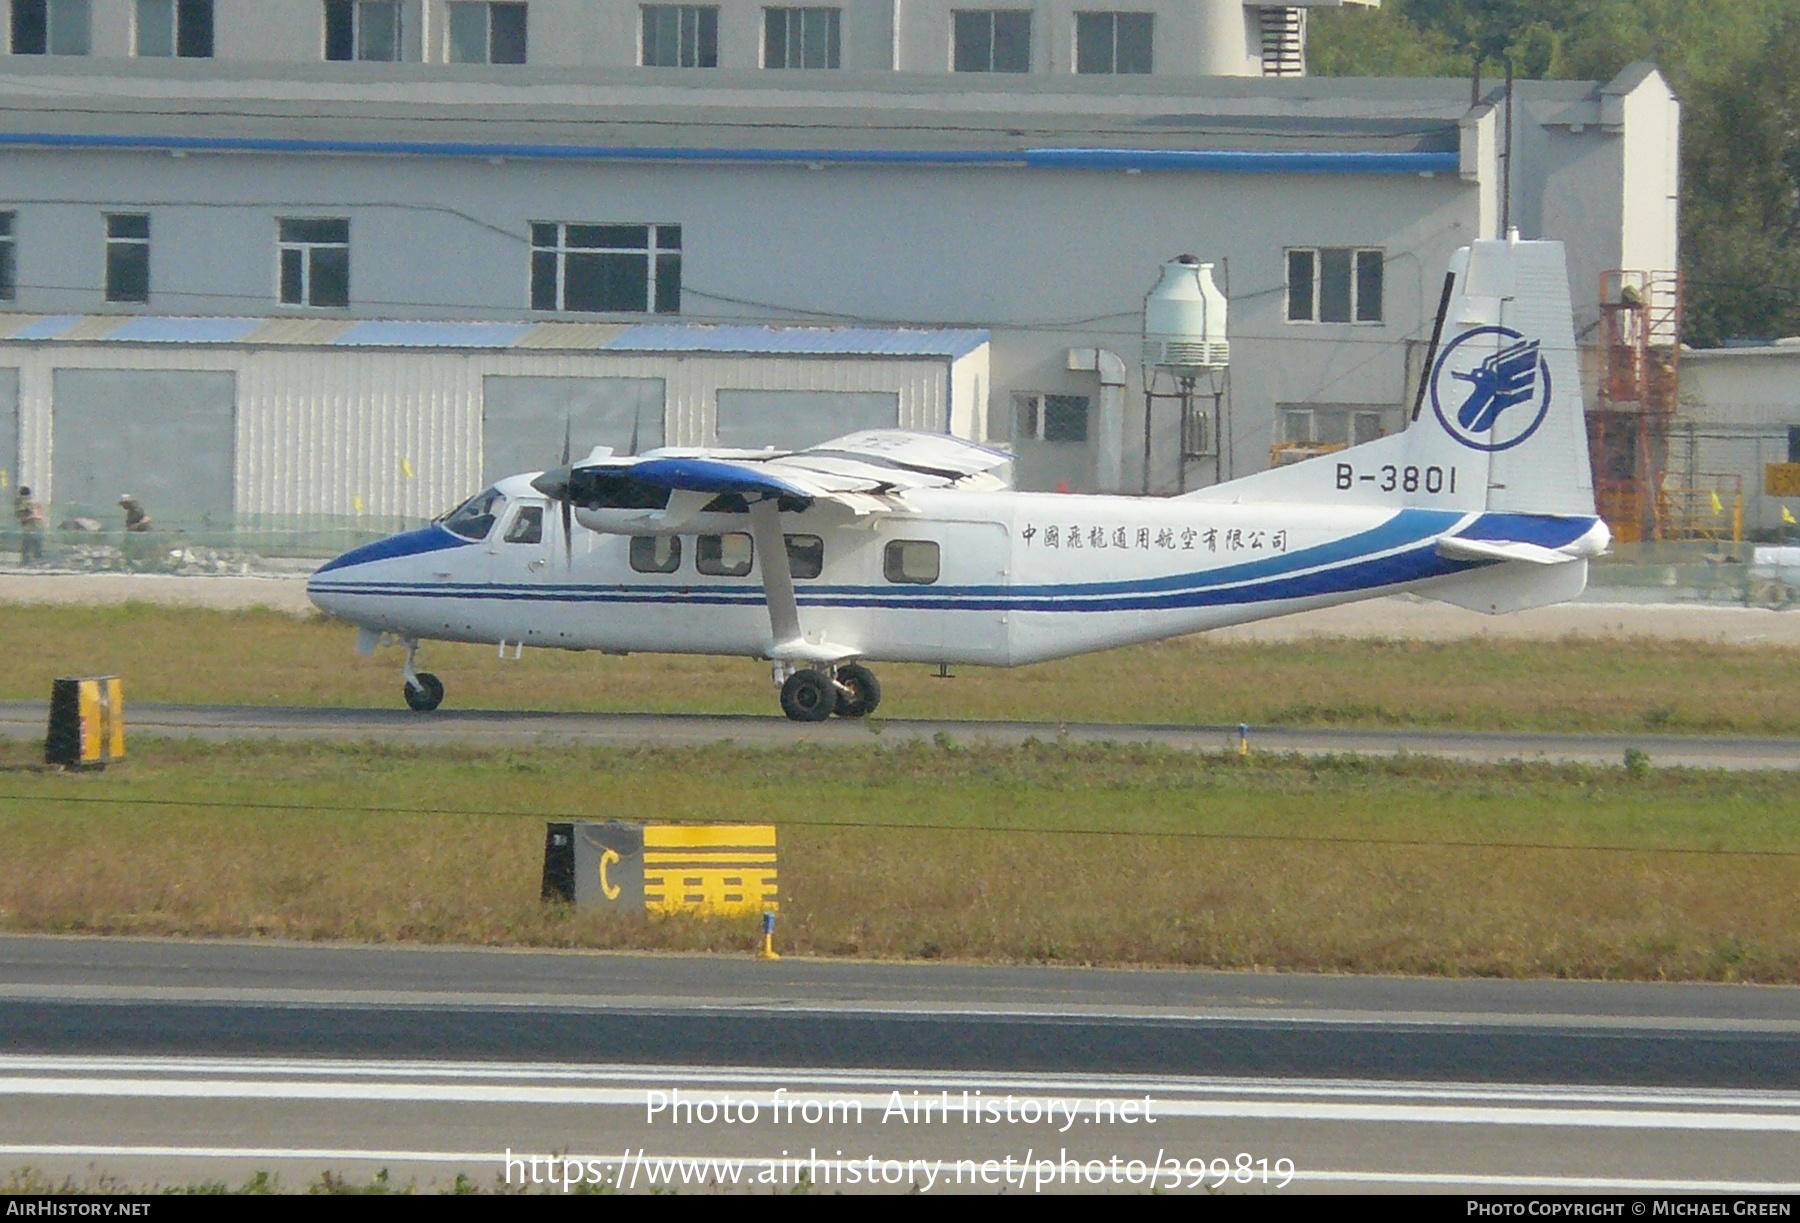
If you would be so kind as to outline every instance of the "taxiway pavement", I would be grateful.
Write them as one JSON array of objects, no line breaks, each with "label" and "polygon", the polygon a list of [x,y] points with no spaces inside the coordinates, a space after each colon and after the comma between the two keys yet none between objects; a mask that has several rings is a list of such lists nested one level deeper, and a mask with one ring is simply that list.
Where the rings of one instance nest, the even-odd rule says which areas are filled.
[{"label": "taxiway pavement", "polygon": [[[847,746],[932,740],[944,735],[954,742],[1022,743],[1026,740],[1145,743],[1186,750],[1235,751],[1238,727],[885,719],[799,724],[774,716],[612,714],[448,709],[424,715],[401,709],[135,704],[128,707],[127,722],[134,733],[208,740],[251,738],[498,744],[552,742],[628,745],[738,743],[768,747],[805,743]],[[1643,751],[1658,766],[1733,769],[1800,769],[1800,738],[1715,737],[1666,735],[1572,735],[1413,729],[1251,728],[1251,750],[1271,753],[1388,755],[1417,754],[1475,762],[1518,760],[1600,765],[1621,763],[1628,749]],[[45,735],[47,702],[0,701],[0,736],[28,741]]]}]

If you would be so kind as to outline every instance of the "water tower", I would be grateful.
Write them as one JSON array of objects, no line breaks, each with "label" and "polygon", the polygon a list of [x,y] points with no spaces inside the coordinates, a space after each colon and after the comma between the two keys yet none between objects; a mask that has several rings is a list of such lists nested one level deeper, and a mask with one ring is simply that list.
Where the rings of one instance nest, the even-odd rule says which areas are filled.
[{"label": "water tower", "polygon": [[[1186,253],[1163,264],[1159,281],[1144,298],[1143,365],[1145,396],[1144,493],[1151,490],[1152,429],[1155,406],[1158,400],[1172,399],[1180,404],[1180,455],[1178,481],[1180,491],[1186,491],[1188,462],[1197,459],[1213,459],[1215,483],[1222,477],[1218,431],[1227,384],[1229,345],[1227,337],[1227,300],[1213,279],[1214,266]],[[1200,393],[1211,397],[1210,409],[1196,404]]]}]

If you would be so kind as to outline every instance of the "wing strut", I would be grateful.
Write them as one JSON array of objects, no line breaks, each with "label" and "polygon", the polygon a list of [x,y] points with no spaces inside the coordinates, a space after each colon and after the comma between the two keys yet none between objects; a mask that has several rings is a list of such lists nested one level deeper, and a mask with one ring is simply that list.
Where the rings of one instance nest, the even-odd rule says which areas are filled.
[{"label": "wing strut", "polygon": [[761,570],[770,619],[774,648],[800,643],[801,639],[795,588],[781,524],[778,499],[772,495],[750,503],[749,512],[755,549],[760,556]]}]

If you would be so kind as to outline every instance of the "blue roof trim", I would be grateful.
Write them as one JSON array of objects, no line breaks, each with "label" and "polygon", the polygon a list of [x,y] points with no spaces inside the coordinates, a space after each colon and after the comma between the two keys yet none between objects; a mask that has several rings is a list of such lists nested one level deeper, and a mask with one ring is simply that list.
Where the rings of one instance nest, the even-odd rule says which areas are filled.
[{"label": "blue roof trim", "polygon": [[647,324],[628,326],[604,346],[613,351],[732,353],[796,355],[933,356],[956,358],[967,355],[990,341],[989,331],[972,329],[900,329],[754,326],[746,325],[668,325]]},{"label": "blue roof trim", "polygon": [[[315,575],[372,562],[400,558],[478,543],[456,535],[440,525],[434,524],[426,527],[390,536],[355,548],[333,559],[315,571]],[[314,584],[309,579],[309,588]]]},{"label": "blue roof trim", "polygon": [[41,340],[54,338],[82,321],[85,316],[79,315],[61,315],[36,319],[24,325],[4,338],[12,340]]},{"label": "blue roof trim", "polygon": [[1074,148],[1027,150],[1025,164],[1031,168],[1062,169],[1179,171],[1248,174],[1320,174],[1343,175],[1450,174],[1460,172],[1459,154],[1451,152],[1286,152]]},{"label": "blue roof trim", "polygon": [[333,346],[430,347],[437,348],[508,348],[532,329],[532,324],[465,322],[424,322],[366,321],[354,325],[330,341]]},{"label": "blue roof trim", "polygon": [[1454,173],[1460,168],[1459,154],[1448,152],[1248,152],[1188,150],[1046,148],[1018,150],[833,149],[639,147],[468,142],[387,141],[22,132],[0,134],[0,147],[123,150],[424,156],[534,160],[575,160],[779,164],[998,166],[1094,170],[1180,170],[1225,173],[1421,174]]},{"label": "blue roof trim", "polygon": [[100,338],[106,341],[124,341],[178,343],[231,343],[243,339],[262,324],[264,320],[253,318],[194,318],[151,316],[140,316],[129,319]]}]

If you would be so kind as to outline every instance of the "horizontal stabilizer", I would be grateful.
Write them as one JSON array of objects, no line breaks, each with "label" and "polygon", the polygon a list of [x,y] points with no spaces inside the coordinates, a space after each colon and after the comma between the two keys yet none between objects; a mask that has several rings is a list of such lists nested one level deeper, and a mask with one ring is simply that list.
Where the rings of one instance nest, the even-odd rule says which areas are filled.
[{"label": "horizontal stabilizer", "polygon": [[1448,535],[1437,540],[1436,551],[1443,557],[1458,560],[1491,561],[1523,561],[1543,565],[1563,564],[1579,559],[1566,553],[1529,543],[1466,539]]}]

